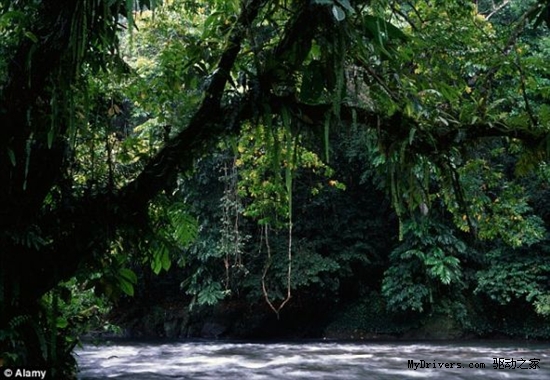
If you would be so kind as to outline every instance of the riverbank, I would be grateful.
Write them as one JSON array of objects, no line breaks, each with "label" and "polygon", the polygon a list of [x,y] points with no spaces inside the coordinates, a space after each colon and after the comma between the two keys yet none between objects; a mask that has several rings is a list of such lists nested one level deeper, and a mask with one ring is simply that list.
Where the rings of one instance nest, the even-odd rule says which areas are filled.
[{"label": "riverbank", "polygon": [[435,313],[394,315],[384,311],[378,300],[372,297],[342,305],[334,305],[328,308],[318,304],[291,304],[277,316],[264,304],[251,305],[244,302],[224,301],[215,306],[190,309],[184,300],[173,299],[146,306],[133,299],[117,307],[107,316],[109,323],[118,326],[117,333],[94,330],[86,336],[93,339],[112,338],[145,339],[234,339],[261,340],[290,340],[303,339],[410,341],[497,339],[550,340],[550,323],[543,318],[535,316],[523,320],[510,315],[500,321],[486,316],[474,314],[460,320],[456,315]]}]

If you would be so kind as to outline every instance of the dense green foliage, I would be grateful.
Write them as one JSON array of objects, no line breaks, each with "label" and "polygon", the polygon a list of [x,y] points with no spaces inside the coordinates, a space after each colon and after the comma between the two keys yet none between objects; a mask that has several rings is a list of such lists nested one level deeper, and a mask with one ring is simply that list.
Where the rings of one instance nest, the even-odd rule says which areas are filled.
[{"label": "dense green foliage", "polygon": [[385,0],[203,1],[34,0],[0,2],[0,344],[2,362],[49,366],[54,376],[72,377],[71,352],[81,332],[106,326],[99,314],[130,296],[146,294],[152,275],[169,274],[188,306],[213,305],[221,301],[265,305],[280,318],[285,308],[348,305],[341,318],[369,330],[401,334],[406,327],[424,323],[430,316],[449,317],[466,332],[549,337],[546,316],[550,315],[549,260],[548,151],[550,147],[550,73],[548,68],[550,8],[548,1],[389,1]]}]

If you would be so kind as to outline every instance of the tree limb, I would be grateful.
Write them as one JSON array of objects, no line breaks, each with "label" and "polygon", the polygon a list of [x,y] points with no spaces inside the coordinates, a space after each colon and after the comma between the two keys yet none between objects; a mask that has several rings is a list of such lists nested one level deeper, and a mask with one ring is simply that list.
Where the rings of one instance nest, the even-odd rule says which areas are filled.
[{"label": "tree limb", "polygon": [[252,23],[257,16],[264,3],[264,0],[251,0],[248,5],[244,5],[240,15],[228,39],[227,46],[221,57],[218,65],[211,76],[210,83],[206,89],[203,101],[186,128],[164,146],[160,152],[150,161],[138,177],[124,188],[120,193],[122,202],[141,208],[168,184],[171,178],[183,170],[190,168],[192,161],[198,153],[204,151],[206,143],[216,140],[221,124],[228,115],[223,112],[221,104],[222,97],[233,66],[240,51],[243,40]]}]

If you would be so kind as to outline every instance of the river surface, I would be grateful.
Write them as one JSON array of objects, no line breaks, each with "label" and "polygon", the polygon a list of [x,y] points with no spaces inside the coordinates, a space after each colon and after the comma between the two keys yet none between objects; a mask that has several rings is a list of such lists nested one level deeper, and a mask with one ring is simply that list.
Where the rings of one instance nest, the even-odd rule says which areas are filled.
[{"label": "river surface", "polygon": [[283,379],[287,380],[340,379],[350,380],[367,379],[379,380],[386,379],[550,379],[550,343],[537,344],[496,342],[407,343],[403,342],[379,343],[308,342],[288,343],[263,343],[194,341],[165,343],[121,342],[97,346],[87,345],[75,352],[80,369],[79,380],[111,379],[144,380],[173,379],[260,380]]}]

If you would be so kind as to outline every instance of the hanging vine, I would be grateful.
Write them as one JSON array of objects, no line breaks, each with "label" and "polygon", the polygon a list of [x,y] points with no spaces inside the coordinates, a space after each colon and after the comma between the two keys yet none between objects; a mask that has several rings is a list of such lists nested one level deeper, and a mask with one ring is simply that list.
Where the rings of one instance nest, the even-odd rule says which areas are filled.
[{"label": "hanging vine", "polygon": [[285,144],[284,159],[283,164],[284,168],[285,192],[287,204],[287,215],[288,220],[287,227],[288,233],[287,256],[286,296],[277,308],[270,299],[266,284],[266,279],[272,260],[271,249],[269,245],[269,236],[268,238],[269,225],[265,224],[264,232],[267,254],[268,258],[262,276],[262,291],[266,302],[279,318],[280,312],[292,297],[292,237],[293,233],[292,204],[292,192],[294,171],[296,164],[297,141],[293,135],[291,125],[292,121],[289,110],[283,107],[281,116],[284,129],[283,138]]},{"label": "hanging vine", "polygon": [[222,179],[224,183],[224,194],[221,200],[222,208],[222,229],[221,248],[225,255],[224,260],[225,278],[224,283],[226,292],[230,288],[231,272],[232,268],[240,269],[244,268],[242,256],[242,246],[246,237],[241,234],[240,226],[243,207],[238,190],[238,182],[239,170],[237,165],[238,157],[237,147],[232,143],[233,153],[233,157],[230,163],[224,163],[222,170],[223,175]]}]

